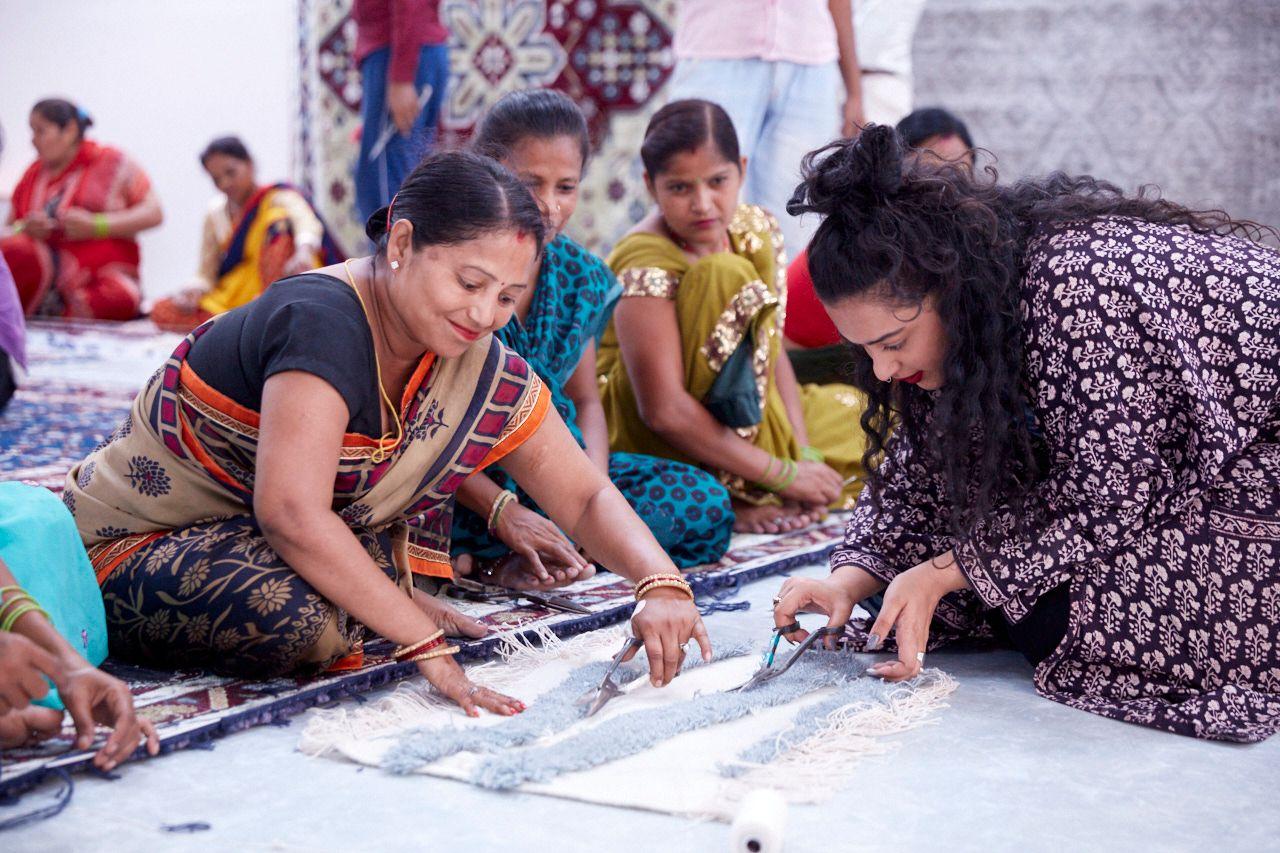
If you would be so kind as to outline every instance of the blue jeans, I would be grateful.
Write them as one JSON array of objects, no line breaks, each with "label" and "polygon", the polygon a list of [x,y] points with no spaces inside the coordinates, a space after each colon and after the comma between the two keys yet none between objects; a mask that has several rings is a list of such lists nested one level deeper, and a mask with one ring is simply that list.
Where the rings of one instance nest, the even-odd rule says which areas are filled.
[{"label": "blue jeans", "polygon": [[356,202],[361,217],[366,220],[378,209],[388,204],[404,179],[434,146],[437,134],[437,123],[449,77],[449,55],[447,45],[427,45],[422,48],[414,83],[420,93],[428,84],[433,91],[408,136],[394,132],[383,150],[375,157],[369,156],[390,120],[386,104],[388,68],[391,48],[383,48],[367,56],[361,64],[363,89],[361,146],[355,172]]},{"label": "blue jeans", "polygon": [[756,59],[731,60],[681,59],[674,73],[670,99],[700,98],[721,104],[735,125],[742,155],[749,159],[742,200],[760,205],[778,217],[791,258],[804,246],[817,228],[818,219],[811,215],[803,220],[787,215],[785,207],[800,179],[800,161],[805,154],[830,142],[839,134],[843,87],[837,63],[811,65]]}]

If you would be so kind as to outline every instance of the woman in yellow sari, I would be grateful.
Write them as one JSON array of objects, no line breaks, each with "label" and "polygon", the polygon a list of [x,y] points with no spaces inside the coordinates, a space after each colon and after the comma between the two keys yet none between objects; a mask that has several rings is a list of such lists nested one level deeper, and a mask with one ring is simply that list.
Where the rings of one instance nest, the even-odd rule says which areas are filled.
[{"label": "woman in yellow sari", "polygon": [[857,493],[864,442],[858,422],[865,401],[850,385],[799,386],[780,345],[785,302],[785,256],[776,218],[759,206],[738,204],[745,166],[732,123],[722,107],[702,100],[683,100],[665,106],[650,121],[642,147],[646,184],[658,207],[618,243],[608,260],[624,291],[600,348],[599,368],[612,450],[654,455],[694,463],[716,472],[733,495],[737,530],[772,533],[795,529],[819,518],[830,508],[850,507]]},{"label": "woman in yellow sari", "polygon": [[259,186],[252,157],[239,137],[229,136],[212,140],[199,159],[220,193],[211,203],[203,225],[199,268],[193,283],[179,294],[157,301],[150,313],[158,327],[186,333],[210,318],[250,302],[278,279],[342,261],[344,257],[303,192],[285,182]]}]

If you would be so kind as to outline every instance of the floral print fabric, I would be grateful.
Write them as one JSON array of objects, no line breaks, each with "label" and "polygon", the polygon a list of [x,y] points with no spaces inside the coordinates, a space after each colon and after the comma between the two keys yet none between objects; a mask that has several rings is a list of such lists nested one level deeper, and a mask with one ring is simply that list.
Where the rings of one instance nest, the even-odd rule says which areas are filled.
[{"label": "floral print fabric", "polygon": [[1243,240],[1125,218],[1105,218],[1044,228],[1029,244],[1022,288],[1026,369],[1030,403],[1050,453],[1050,472],[1028,494],[1021,512],[997,510],[958,542],[944,534],[939,478],[913,452],[915,436],[895,434],[879,491],[880,511],[869,501],[860,502],[831,565],[858,565],[883,580],[951,547],[973,590],[944,598],[935,619],[948,634],[978,631],[982,608],[1000,608],[1013,622],[1021,619],[1040,595],[1063,582],[1070,583],[1071,615],[1066,637],[1035,672],[1036,687],[1046,697],[1105,716],[1198,737],[1237,741],[1261,741],[1280,728],[1280,275],[1280,252]]}]

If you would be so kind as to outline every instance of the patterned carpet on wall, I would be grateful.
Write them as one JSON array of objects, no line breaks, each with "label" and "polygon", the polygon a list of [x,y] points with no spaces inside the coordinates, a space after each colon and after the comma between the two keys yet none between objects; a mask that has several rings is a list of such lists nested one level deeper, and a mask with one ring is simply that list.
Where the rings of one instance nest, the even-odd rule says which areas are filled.
[{"label": "patterned carpet on wall", "polygon": [[[31,377],[0,419],[0,479],[23,479],[60,491],[67,470],[113,431],[126,414],[135,393],[180,340],[180,336],[158,333],[148,321],[127,324],[33,323],[29,330]],[[368,646],[363,668],[315,678],[248,681],[195,672],[162,672],[109,662],[103,667],[129,682],[141,713],[159,726],[164,752],[196,746],[214,737],[261,724],[277,722],[316,705],[412,675],[413,666],[390,663],[385,644]],[[491,656],[506,637],[530,638],[543,628],[565,637],[624,620],[633,607],[630,584],[606,572],[563,593],[591,611],[589,615],[563,614],[516,602],[497,604],[457,602],[459,607],[491,627],[491,635],[480,641],[463,643],[462,660],[479,660]],[[716,609],[742,583],[822,560],[840,538],[841,524],[834,518],[825,525],[788,535],[737,537],[725,560],[689,574],[702,604]],[[25,789],[53,771],[88,767],[92,753],[70,751],[71,730],[34,750],[14,750],[0,755],[0,796]]]},{"label": "patterned carpet on wall", "polygon": [[[565,91],[582,107],[591,125],[595,155],[582,184],[580,203],[569,231],[592,251],[602,252],[646,211],[646,203],[637,151],[650,114],[666,101],[663,92],[674,65],[671,46],[676,0],[442,0],[439,14],[451,33],[451,79],[441,118],[442,143],[447,147],[462,145],[487,107],[507,92],[527,87],[549,87]],[[338,230],[342,245],[357,248],[366,244],[354,208],[353,173],[359,138],[360,75],[351,58],[356,34],[348,0],[301,0],[299,7],[300,94],[296,154],[298,178],[310,192],[328,222]]]}]

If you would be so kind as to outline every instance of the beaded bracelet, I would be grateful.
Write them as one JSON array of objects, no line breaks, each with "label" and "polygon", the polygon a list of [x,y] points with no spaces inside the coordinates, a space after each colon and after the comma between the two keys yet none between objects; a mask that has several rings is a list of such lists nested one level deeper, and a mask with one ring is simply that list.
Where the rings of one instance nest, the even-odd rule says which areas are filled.
[{"label": "beaded bracelet", "polygon": [[422,651],[427,647],[443,643],[444,630],[438,630],[429,636],[413,644],[398,646],[393,653],[393,658],[399,662],[410,656]]},{"label": "beaded bracelet", "polygon": [[667,580],[661,580],[649,584],[642,590],[637,590],[637,599],[641,598],[656,589],[665,587],[677,589],[684,593],[692,600],[694,599],[694,594],[688,583],[683,581]]},{"label": "beaded bracelet", "polygon": [[436,648],[419,654],[405,661],[415,663],[446,656],[454,654],[460,651],[460,647],[456,646],[446,646],[442,648]]},{"label": "beaded bracelet", "polygon": [[0,624],[0,632],[4,632],[11,631],[13,627],[20,618],[28,613],[33,611],[42,613],[48,619],[50,619],[49,614],[32,599],[26,599],[9,613]]},{"label": "beaded bracelet", "polygon": [[826,458],[824,453],[816,447],[810,446],[801,447],[800,456],[802,460],[821,463],[825,463]]},{"label": "beaded bracelet", "polygon": [[491,506],[487,522],[487,528],[490,533],[495,533],[497,524],[501,515],[507,504],[516,499],[516,495],[511,490],[503,490],[495,497]]}]

